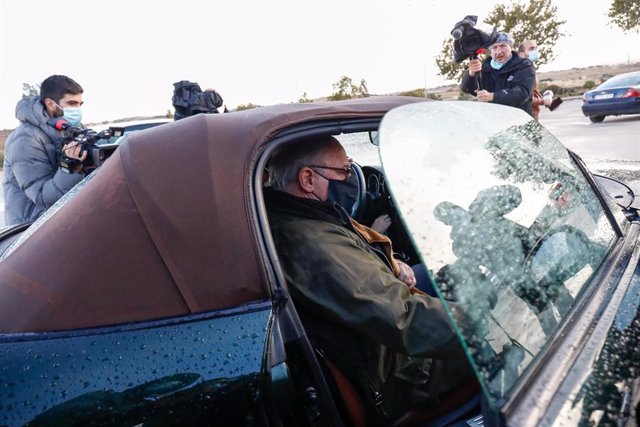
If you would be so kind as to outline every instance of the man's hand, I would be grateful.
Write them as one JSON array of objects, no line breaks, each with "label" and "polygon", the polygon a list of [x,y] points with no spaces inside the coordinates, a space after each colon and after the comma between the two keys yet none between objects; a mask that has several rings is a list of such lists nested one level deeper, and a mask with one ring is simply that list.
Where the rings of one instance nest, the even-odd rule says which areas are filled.
[{"label": "man's hand", "polygon": [[476,93],[478,101],[483,102],[492,102],[494,98],[494,94],[485,90],[477,90]]},{"label": "man's hand", "polygon": [[391,219],[389,215],[388,214],[384,214],[379,216],[374,220],[374,221],[370,228],[382,234],[383,234],[388,230],[391,225]]},{"label": "man's hand", "polygon": [[82,171],[83,167],[82,162],[87,158],[88,152],[86,151],[82,152],[82,145],[79,141],[74,141],[74,142],[64,145],[62,151],[64,156],[80,161],[80,164],[74,168],[73,172],[78,172]]},{"label": "man's hand", "polygon": [[415,287],[417,283],[416,280],[415,274],[412,268],[408,265],[402,261],[396,260],[396,262],[400,268],[400,272],[398,276],[398,279],[405,283],[410,289]]},{"label": "man's hand", "polygon": [[474,59],[470,60],[469,65],[468,72],[469,70],[469,76],[473,77],[478,73],[481,71],[482,65],[481,61],[478,59]]}]

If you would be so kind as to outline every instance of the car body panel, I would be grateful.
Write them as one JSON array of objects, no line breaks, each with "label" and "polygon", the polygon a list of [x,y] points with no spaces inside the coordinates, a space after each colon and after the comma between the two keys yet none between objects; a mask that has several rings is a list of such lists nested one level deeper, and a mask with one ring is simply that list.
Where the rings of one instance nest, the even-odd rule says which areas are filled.
[{"label": "car body panel", "polygon": [[248,425],[260,420],[263,410],[258,400],[268,326],[272,314],[270,304],[244,312],[175,323],[142,325],[126,330],[106,329],[70,334],[26,334],[0,344],[0,424],[5,425],[60,425],[75,426],[98,425],[136,425],[150,423],[154,425],[200,425],[204,423],[235,424],[243,418]]}]

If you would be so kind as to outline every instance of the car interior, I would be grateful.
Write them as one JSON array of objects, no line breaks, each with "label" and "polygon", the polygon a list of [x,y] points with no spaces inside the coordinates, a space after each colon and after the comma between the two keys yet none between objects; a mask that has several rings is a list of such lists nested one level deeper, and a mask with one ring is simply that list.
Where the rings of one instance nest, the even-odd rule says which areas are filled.
[{"label": "car interior", "polygon": [[[348,193],[340,194],[340,203],[355,220],[370,227],[374,220],[381,215],[389,215],[392,223],[385,234],[392,240],[395,255],[409,265],[420,263],[416,249],[404,226],[399,214],[394,205],[379,158],[375,131],[332,133],[345,149],[347,156],[353,159],[351,177],[347,180],[350,184]],[[398,419],[394,425],[399,426],[424,425],[442,425],[459,422],[481,423],[479,384],[474,380],[458,390],[439,405],[422,410],[411,411]],[[340,416],[341,422],[346,425],[361,426],[369,425],[364,403],[355,388],[340,369],[320,351],[313,349],[314,359],[312,365],[317,363],[316,368],[320,370]],[[285,344],[289,369],[297,373],[296,388],[300,390],[308,389],[311,380],[309,375],[300,375],[304,370],[301,365],[309,364],[309,361],[296,360],[295,356],[304,354],[296,343]],[[263,186],[268,186],[268,171],[266,167],[260,175]],[[312,416],[307,409],[307,418]]]}]

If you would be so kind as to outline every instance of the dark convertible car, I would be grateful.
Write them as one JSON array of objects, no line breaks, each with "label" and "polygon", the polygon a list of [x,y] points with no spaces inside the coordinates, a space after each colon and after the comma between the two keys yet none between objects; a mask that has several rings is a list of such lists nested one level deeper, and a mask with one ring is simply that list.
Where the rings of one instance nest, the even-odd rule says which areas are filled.
[{"label": "dark convertible car", "polygon": [[0,234],[0,425],[131,426],[183,425],[366,425],[371,422],[344,374],[336,370],[311,346],[289,293],[269,229],[263,198],[265,165],[277,146],[318,135],[336,135],[356,163],[351,201],[345,201],[355,219],[365,222],[384,212],[391,216],[394,247],[410,263],[424,263],[441,299],[458,301],[466,321],[453,324],[477,377],[480,390],[443,403],[440,407],[406,413],[395,425],[527,426],[634,425],[637,416],[640,372],[640,259],[638,203],[629,187],[593,174],[536,121],[518,109],[474,102],[426,102],[418,98],[374,97],[340,102],[282,105],[220,115],[199,115],[129,135],[107,161],[31,225],[15,226]]}]

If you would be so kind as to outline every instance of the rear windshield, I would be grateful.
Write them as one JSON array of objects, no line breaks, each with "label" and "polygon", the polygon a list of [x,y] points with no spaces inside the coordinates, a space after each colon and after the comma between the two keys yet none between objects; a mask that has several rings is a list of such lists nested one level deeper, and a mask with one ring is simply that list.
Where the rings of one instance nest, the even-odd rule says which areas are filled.
[{"label": "rear windshield", "polygon": [[625,87],[636,86],[640,85],[640,73],[636,74],[630,75],[621,75],[613,77],[600,85],[597,89],[608,89],[612,88]]}]

